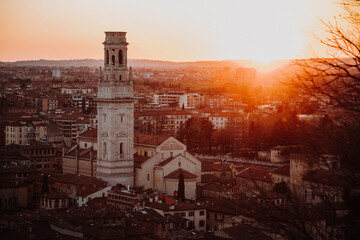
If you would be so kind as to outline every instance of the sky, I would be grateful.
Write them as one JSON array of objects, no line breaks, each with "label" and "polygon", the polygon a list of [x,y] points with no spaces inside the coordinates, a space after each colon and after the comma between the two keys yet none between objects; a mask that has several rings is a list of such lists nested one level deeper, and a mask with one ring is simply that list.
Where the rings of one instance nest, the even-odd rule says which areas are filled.
[{"label": "sky", "polygon": [[53,60],[68,59],[103,59],[103,51],[104,31],[127,31],[127,40],[130,44],[128,50],[128,59],[146,59],[172,61],[189,61],[249,59],[261,62],[269,62],[274,60],[312,57],[315,53],[322,56],[326,52],[314,41],[313,34],[321,35],[320,19],[331,22],[334,16],[339,14],[340,7],[331,0],[145,0],[22,0],[0,0],[0,61],[9,61],[47,59]]}]

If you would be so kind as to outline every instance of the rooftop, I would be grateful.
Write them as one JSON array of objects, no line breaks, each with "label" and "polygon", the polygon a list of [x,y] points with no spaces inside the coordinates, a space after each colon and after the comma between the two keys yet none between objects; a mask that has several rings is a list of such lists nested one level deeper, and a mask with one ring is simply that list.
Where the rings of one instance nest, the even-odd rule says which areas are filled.
[{"label": "rooftop", "polygon": [[178,169],[165,176],[164,178],[179,179],[181,174],[183,175],[184,179],[192,179],[197,177],[196,175],[189,172],[181,168]]},{"label": "rooftop", "polygon": [[145,145],[157,146],[169,138],[169,136],[161,135],[154,135],[138,133],[134,133],[134,144]]}]

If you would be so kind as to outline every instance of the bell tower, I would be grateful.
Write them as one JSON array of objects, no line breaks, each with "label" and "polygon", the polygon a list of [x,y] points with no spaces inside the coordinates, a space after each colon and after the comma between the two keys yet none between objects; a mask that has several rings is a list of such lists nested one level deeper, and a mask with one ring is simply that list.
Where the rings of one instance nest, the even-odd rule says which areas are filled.
[{"label": "bell tower", "polygon": [[97,141],[98,145],[97,162],[97,177],[106,181],[112,186],[120,183],[120,184],[133,186],[134,182],[133,136],[134,126],[134,107],[133,92],[132,69],[128,70],[127,63],[127,51],[126,32],[105,32],[104,51],[104,72],[98,83],[97,105],[98,115],[98,132]]}]

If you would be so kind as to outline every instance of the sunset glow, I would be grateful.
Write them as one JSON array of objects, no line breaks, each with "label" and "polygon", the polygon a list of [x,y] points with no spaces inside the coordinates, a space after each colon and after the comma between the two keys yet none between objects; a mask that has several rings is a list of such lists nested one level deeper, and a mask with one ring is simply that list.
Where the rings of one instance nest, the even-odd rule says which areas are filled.
[{"label": "sunset glow", "polygon": [[109,30],[119,30],[128,32],[128,39],[131,44],[129,51],[129,59],[152,59],[174,61],[220,60],[231,59],[250,59],[262,63],[268,63],[274,60],[311,57],[314,52],[308,47],[312,44],[310,34],[320,26],[319,19],[329,20],[338,13],[338,7],[329,0],[278,0],[270,1],[266,0],[216,1],[151,1],[147,0],[141,1],[72,1],[68,0],[58,1],[36,0],[32,1],[22,0],[1,0],[0,5],[0,61],[11,61],[35,59],[74,59],[89,58],[100,59],[104,56],[102,50],[98,47],[104,36],[103,32]]}]

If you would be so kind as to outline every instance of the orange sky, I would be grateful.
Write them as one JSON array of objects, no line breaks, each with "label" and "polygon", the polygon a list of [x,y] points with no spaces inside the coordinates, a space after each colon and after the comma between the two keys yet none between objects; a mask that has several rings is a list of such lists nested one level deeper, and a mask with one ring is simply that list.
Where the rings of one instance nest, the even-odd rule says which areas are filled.
[{"label": "orange sky", "polygon": [[[175,61],[222,60],[229,59],[250,59],[261,62],[268,62],[273,60],[309,57],[313,55],[313,49],[324,55],[319,46],[311,42],[311,33],[318,33],[320,28],[319,19],[332,20],[334,15],[339,14],[340,7],[329,0],[180,0],[133,0],[129,1],[115,0],[98,1],[92,0],[61,0],[57,1],[43,0],[0,0],[0,61],[10,61],[36,59],[77,59],[88,58],[99,59],[103,58],[102,43],[104,39],[104,31],[126,31],[129,44],[129,59],[151,59]],[[309,43],[314,47],[309,49]]]}]

